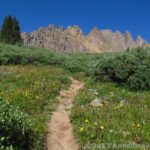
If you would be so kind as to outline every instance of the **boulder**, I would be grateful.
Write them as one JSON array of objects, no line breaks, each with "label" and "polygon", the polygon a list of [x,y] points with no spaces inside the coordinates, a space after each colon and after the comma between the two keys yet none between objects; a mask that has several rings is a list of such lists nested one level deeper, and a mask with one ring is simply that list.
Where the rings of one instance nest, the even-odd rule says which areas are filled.
[{"label": "boulder", "polygon": [[96,107],[103,106],[103,104],[104,104],[102,99],[97,99],[99,98],[95,99],[90,103],[90,106]]}]

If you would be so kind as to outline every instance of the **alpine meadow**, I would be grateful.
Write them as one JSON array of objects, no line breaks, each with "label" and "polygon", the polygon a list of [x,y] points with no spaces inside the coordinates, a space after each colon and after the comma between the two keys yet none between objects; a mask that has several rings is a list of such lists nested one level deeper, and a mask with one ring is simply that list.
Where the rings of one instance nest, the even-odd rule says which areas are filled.
[{"label": "alpine meadow", "polygon": [[23,23],[18,21],[17,17],[9,15],[5,15],[0,30],[0,150],[95,150],[116,149],[120,150],[133,149],[147,150],[150,149],[150,44],[140,36],[135,40],[129,31],[123,34],[119,31],[101,30],[96,27],[88,34],[84,34],[78,26],[59,27],[54,25],[50,25],[39,29],[29,33],[21,30]]}]

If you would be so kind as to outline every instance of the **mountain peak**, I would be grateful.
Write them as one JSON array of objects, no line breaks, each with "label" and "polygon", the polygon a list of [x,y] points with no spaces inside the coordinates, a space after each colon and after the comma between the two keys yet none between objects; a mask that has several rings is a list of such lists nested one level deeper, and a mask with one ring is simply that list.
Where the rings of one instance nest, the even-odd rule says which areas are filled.
[{"label": "mountain peak", "polygon": [[64,51],[68,52],[75,51],[82,51],[80,52],[87,51],[95,52],[110,51],[119,51],[140,47],[144,45],[148,45],[145,40],[144,40],[139,36],[138,36],[136,41],[134,41],[130,32],[126,31],[124,35],[119,31],[113,32],[109,29],[101,30],[95,27],[91,31],[87,36],[83,35],[83,32],[78,25],[68,26],[67,30],[62,27],[57,27],[53,25],[49,25],[48,27],[42,28],[29,34],[30,33],[22,33],[22,38],[25,45],[29,45],[37,47],[42,47],[50,49],[54,49],[58,51]]}]

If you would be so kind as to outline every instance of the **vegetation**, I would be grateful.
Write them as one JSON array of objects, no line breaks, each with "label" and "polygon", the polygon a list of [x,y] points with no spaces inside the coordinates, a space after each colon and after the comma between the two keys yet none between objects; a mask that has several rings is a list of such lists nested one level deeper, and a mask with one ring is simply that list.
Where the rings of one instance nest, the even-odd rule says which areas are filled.
[{"label": "vegetation", "polygon": [[7,102],[3,100],[0,97],[0,131],[1,135],[0,148],[1,150],[10,147],[17,149],[23,149],[21,150],[27,149],[31,149],[33,145],[34,141],[34,134],[32,128],[32,122],[28,116],[17,109],[15,108]]},{"label": "vegetation", "polygon": [[83,72],[87,74],[93,74],[93,70],[97,64],[98,62],[102,61],[107,58],[113,57],[115,55],[120,55],[120,53],[110,53],[98,54],[78,53],[66,53],[54,52],[52,49],[51,51],[46,49],[29,47],[27,46],[14,46],[0,43],[0,65],[6,65],[15,64],[13,65],[20,64],[25,65],[29,64],[40,65],[58,65],[70,71],[71,72]]},{"label": "vegetation", "polygon": [[[133,92],[126,88],[120,87],[119,88],[116,84],[99,82],[96,83],[91,79],[86,78],[84,81],[85,83],[84,89],[76,96],[71,114],[71,119],[74,127],[74,131],[77,137],[79,144],[80,142],[81,149],[85,149],[96,150],[105,149],[109,148],[113,150],[113,144],[143,144],[148,145],[150,142],[150,115],[149,117],[150,109],[150,96],[149,92]],[[98,98],[103,101],[100,106],[96,107],[91,106],[90,104],[93,100]],[[116,145],[114,148],[118,149]]]},{"label": "vegetation", "polygon": [[[46,132],[46,126],[48,114],[54,110],[57,103],[56,97],[61,89],[68,87],[70,83],[69,76],[83,80],[85,83],[84,89],[77,95],[71,114],[71,118],[77,138],[82,149],[86,148],[86,144],[90,144],[90,149],[94,149],[94,144],[107,143],[147,144],[150,143],[150,138],[149,134],[150,130],[150,118],[148,114],[150,113],[149,102],[150,96],[149,92],[150,88],[150,49],[140,49],[126,52],[114,53],[91,54],[81,53],[62,53],[30,47],[22,46],[14,46],[0,43],[0,91],[0,95],[5,100],[4,105],[8,103],[13,109],[14,112],[17,106],[17,114],[23,113],[27,118],[24,124],[29,121],[32,125],[27,129],[31,130],[31,134],[29,138],[33,139],[34,149],[41,150],[44,146],[44,139]],[[91,107],[90,102],[97,98],[103,101],[99,107]],[[10,144],[0,145],[1,146],[10,147],[14,145]],[[5,138],[0,134],[0,138],[3,142]],[[32,139],[30,144],[32,145]]]},{"label": "vegetation", "polygon": [[15,16],[14,17],[10,16],[6,16],[3,23],[0,34],[0,41],[11,44],[21,43],[22,40],[21,39],[20,28],[19,23]]},{"label": "vegetation", "polygon": [[[54,110],[57,103],[56,97],[59,93],[60,89],[68,87],[69,83],[69,78],[67,78],[67,72],[62,69],[58,67],[39,66],[1,66],[0,71],[0,95],[4,100],[0,102],[0,139],[2,139],[1,145],[5,150],[6,146],[11,146],[16,149],[31,149],[33,143],[36,150],[40,149],[40,150],[44,148],[44,139],[46,132],[46,125],[48,118],[49,114]],[[61,78],[62,74],[66,77],[64,82]]]},{"label": "vegetation", "polygon": [[1,44],[0,45],[0,51],[1,53],[0,64],[33,64],[54,65],[58,65],[62,67],[63,67],[71,72],[83,72],[88,76],[93,76],[96,80],[107,81],[111,81],[115,82],[119,84],[124,84],[128,85],[131,89],[140,90],[149,90],[150,88],[150,54],[150,50],[148,49],[139,49],[131,51],[116,53],[93,54],[69,53],[62,53],[51,51],[44,49],[36,49],[36,48],[20,46],[20,47]]},{"label": "vegetation", "polygon": [[130,88],[138,90],[142,89],[145,90],[149,90],[150,88],[150,50],[138,49],[131,52],[127,52],[122,54],[123,55],[116,56],[109,59],[104,60],[104,62],[98,64],[98,68],[95,72],[95,75],[97,80],[106,81],[112,81],[121,84],[127,83],[128,84]]}]

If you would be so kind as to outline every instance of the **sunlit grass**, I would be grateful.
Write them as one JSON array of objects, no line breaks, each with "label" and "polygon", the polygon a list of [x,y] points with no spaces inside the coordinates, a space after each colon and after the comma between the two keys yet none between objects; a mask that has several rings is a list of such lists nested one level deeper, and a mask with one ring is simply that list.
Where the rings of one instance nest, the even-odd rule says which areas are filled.
[{"label": "sunlit grass", "polygon": [[[19,108],[22,111],[26,113],[31,117],[34,122],[34,131],[37,135],[36,144],[36,149],[42,149],[44,143],[43,141],[46,134],[47,126],[47,122],[49,114],[54,110],[57,104],[57,100],[56,98],[62,88],[64,88],[68,87],[70,83],[67,72],[60,68],[56,67],[52,67],[46,66],[42,67],[32,66],[1,66],[0,69],[0,96],[4,99],[9,102],[14,106]],[[64,82],[62,78],[62,74],[66,77]]]},{"label": "sunlit grass", "polygon": [[[23,46],[13,46],[0,43],[0,65],[10,65],[12,64],[16,65],[20,64],[28,66],[0,66],[0,94],[5,100],[10,102],[13,106],[18,107],[22,111],[28,114],[34,121],[35,126],[33,130],[38,134],[36,150],[42,149],[44,144],[43,140],[46,133],[47,119],[49,114],[54,111],[58,101],[56,98],[61,88],[66,88],[70,83],[68,76],[72,76],[76,79],[80,80],[80,79],[84,80],[85,84],[84,88],[78,95],[75,100],[75,103],[71,114],[71,118],[76,136],[82,149],[89,143],[94,144],[108,143],[137,144],[145,144],[150,143],[150,96],[149,91],[131,91],[124,85],[120,86],[112,83],[97,83],[90,78],[96,79],[94,75],[98,64],[104,64],[108,60],[124,53],[121,52],[115,53],[92,54],[80,53],[62,53],[51,51],[49,50]],[[105,101],[98,107],[96,108],[90,106],[90,102],[96,98],[99,98]]]},{"label": "sunlit grass", "polygon": [[[114,144],[146,144],[150,143],[150,115],[149,117],[150,111],[150,96],[149,92],[138,92],[130,91],[126,88],[116,86],[115,84],[109,83],[94,83],[90,80],[87,79],[86,82],[85,87],[78,95],[75,100],[74,106],[72,110],[71,117],[75,132],[78,140],[82,149],[89,143],[92,144],[113,143]],[[90,106],[90,102],[96,98],[99,98],[103,100],[103,105],[98,107],[94,107]],[[90,88],[96,90],[98,94],[90,92]]]}]

